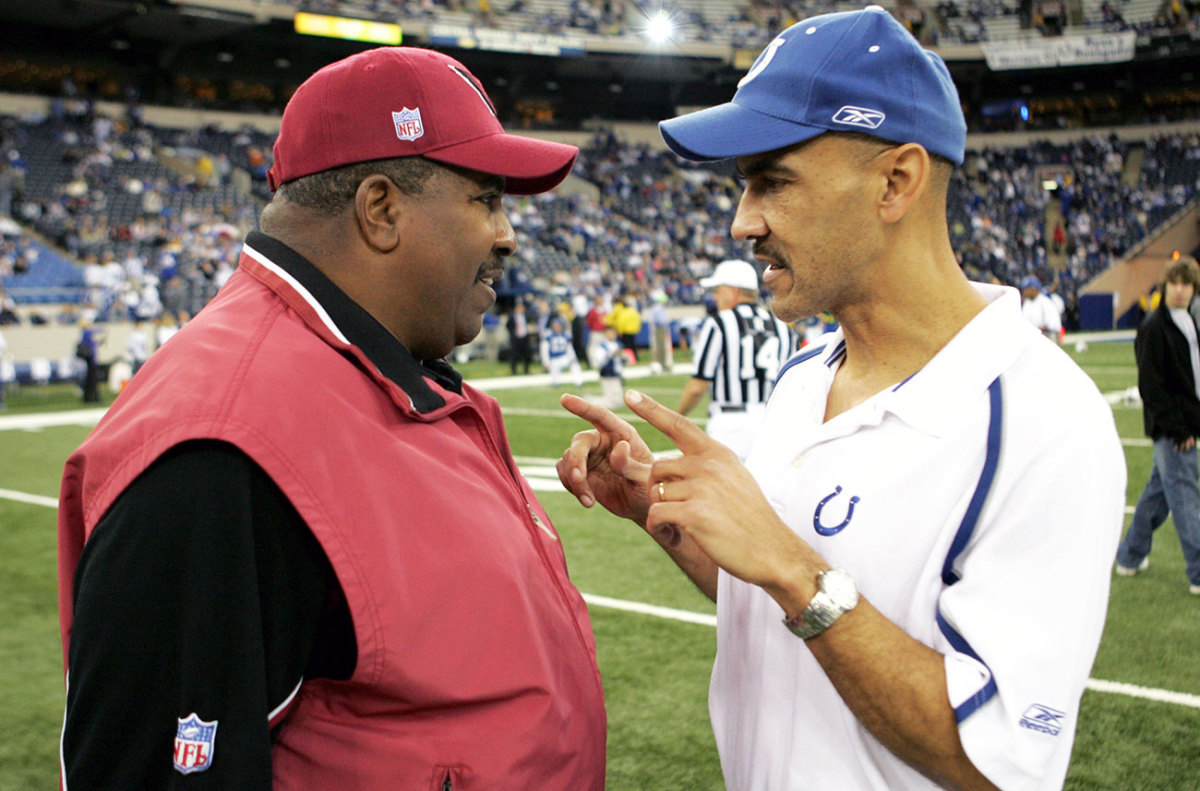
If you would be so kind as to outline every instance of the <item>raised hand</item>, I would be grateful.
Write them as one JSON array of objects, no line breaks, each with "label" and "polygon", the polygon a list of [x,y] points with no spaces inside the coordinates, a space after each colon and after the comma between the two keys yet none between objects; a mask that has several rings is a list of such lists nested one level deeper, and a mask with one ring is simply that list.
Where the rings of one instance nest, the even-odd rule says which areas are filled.
[{"label": "raised hand", "polygon": [[647,531],[658,536],[663,525],[676,526],[719,566],[744,581],[770,588],[781,579],[792,576],[783,570],[800,563],[818,568],[828,565],[778,517],[755,480],[733,451],[711,438],[692,422],[636,390],[626,393],[626,402],[630,409],[668,437],[685,454],[681,457],[653,462],[647,482],[650,505],[645,524]]},{"label": "raised hand", "polygon": [[632,426],[608,409],[571,394],[564,394],[559,401],[565,409],[592,424],[594,428],[576,434],[556,466],[561,483],[587,508],[598,502],[614,514],[631,519],[644,527],[649,504],[646,492],[646,485],[653,457],[649,448]]}]

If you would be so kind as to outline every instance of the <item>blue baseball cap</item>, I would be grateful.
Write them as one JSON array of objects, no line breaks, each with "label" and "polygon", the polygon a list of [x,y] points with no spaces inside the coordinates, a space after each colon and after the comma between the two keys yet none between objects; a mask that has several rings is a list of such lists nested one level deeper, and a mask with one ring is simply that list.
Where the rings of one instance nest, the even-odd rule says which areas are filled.
[{"label": "blue baseball cap", "polygon": [[931,152],[961,165],[964,157],[966,125],[958,94],[944,61],[936,54],[922,48],[915,38],[883,8],[873,5],[859,11],[824,14],[793,24],[767,46],[741,81],[731,102],[661,122],[658,126],[666,144],[682,158],[700,161],[726,159],[763,153],[803,142],[827,131],[857,132],[897,143],[918,143]]},{"label": "blue baseball cap", "polygon": [[1028,275],[1020,280],[1019,287],[1022,290],[1035,288],[1040,290],[1042,285],[1040,279],[1036,276],[1032,275]]}]

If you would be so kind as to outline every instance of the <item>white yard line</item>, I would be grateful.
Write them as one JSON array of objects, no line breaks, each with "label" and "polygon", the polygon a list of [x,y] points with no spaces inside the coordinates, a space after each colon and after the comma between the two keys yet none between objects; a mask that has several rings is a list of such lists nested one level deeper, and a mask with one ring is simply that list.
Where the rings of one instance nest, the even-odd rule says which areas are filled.
[{"label": "white yard line", "polygon": [[712,627],[716,626],[716,615],[699,613],[613,598],[596,594],[582,593],[583,598],[589,605],[618,610],[683,622]]},{"label": "white yard line", "polygon": [[38,430],[49,427],[73,425],[84,426],[94,426],[105,414],[106,408],[89,408],[84,409],[54,412],[33,413],[22,415],[0,415],[0,430]]},{"label": "white yard line", "polygon": [[8,500],[57,509],[59,503],[57,498],[35,495],[7,489],[0,489],[0,499],[4,499]]},{"label": "white yard line", "polygon": [[1087,688],[1095,691],[1126,695],[1138,698],[1168,703],[1195,708],[1200,708],[1200,696],[1190,694],[1139,686],[1131,684],[1094,679],[1089,679],[1086,684]]}]

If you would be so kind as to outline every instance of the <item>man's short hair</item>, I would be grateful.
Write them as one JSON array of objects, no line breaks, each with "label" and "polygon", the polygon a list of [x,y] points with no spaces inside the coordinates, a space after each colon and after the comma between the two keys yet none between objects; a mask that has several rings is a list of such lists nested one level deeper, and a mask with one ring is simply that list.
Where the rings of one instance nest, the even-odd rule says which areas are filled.
[{"label": "man's short hair", "polygon": [[327,214],[336,214],[352,202],[359,186],[366,178],[374,174],[386,175],[402,192],[411,195],[421,194],[427,181],[437,168],[436,164],[420,156],[413,156],[362,162],[322,171],[281,184],[277,189],[277,194],[288,201]]},{"label": "man's short hair", "polygon": [[[860,148],[862,161],[864,164],[888,149],[895,148],[902,144],[858,132],[840,132],[826,132],[825,135],[832,135],[854,143]],[[958,165],[945,156],[929,151],[932,167],[932,182],[942,190],[947,190],[954,171]]]},{"label": "man's short hair", "polygon": [[1163,288],[1168,283],[1178,283],[1189,284],[1200,293],[1200,266],[1195,258],[1185,255],[1171,261],[1165,269],[1163,279]]}]

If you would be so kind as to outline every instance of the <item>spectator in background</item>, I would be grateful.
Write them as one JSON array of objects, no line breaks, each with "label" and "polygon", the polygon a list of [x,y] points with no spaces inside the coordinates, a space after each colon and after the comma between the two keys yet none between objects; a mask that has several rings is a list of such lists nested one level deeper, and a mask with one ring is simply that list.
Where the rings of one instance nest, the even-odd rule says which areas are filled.
[{"label": "spectator in background", "polygon": [[628,294],[614,301],[613,309],[605,321],[616,328],[622,344],[629,354],[630,358],[635,364],[638,360],[637,347],[637,336],[641,328],[642,322],[641,315],[637,308],[635,299],[632,294]]},{"label": "spectator in background", "polygon": [[520,365],[523,374],[528,374],[530,369],[531,350],[531,335],[532,331],[531,322],[527,313],[525,302],[517,297],[506,323],[510,344],[510,370],[513,375],[517,374]]},{"label": "spectator in background", "polygon": [[131,377],[137,374],[148,358],[149,354],[149,337],[143,320],[137,319],[130,330],[126,342],[126,348],[131,367]]},{"label": "spectator in background", "polygon": [[19,315],[16,311],[16,305],[15,300],[0,287],[0,325],[13,325],[20,324],[21,320]]},{"label": "spectator in background", "polygon": [[[592,299],[592,304],[586,315],[586,322],[589,332],[589,348],[600,343],[603,337],[603,330],[608,326],[607,317],[609,311],[605,304],[605,297],[601,294],[595,294]],[[589,362],[592,359],[589,354]]]},{"label": "spectator in background", "polygon": [[1050,37],[1062,35],[1066,14],[1066,7],[1063,0],[1038,0],[1035,10],[1035,22],[1042,35]]},{"label": "spectator in background", "polygon": [[156,322],[155,335],[155,349],[160,348],[178,332],[180,328],[179,323],[174,312],[170,311],[163,311],[159,316]]},{"label": "spectator in background", "polygon": [[1161,284],[1162,302],[1139,326],[1135,343],[1138,372],[1138,389],[1143,402],[1144,431],[1153,441],[1153,466],[1149,480],[1139,498],[1132,521],[1117,551],[1116,574],[1131,577],[1148,567],[1154,531],[1172,515],[1185,561],[1190,594],[1200,595],[1200,491],[1197,440],[1200,435],[1200,332],[1190,310],[1200,284],[1200,268],[1192,257],[1185,257],[1168,264]]},{"label": "spectator in background", "polygon": [[551,318],[555,313],[551,308],[548,299],[541,297],[537,297],[533,299],[532,307],[532,311],[527,314],[532,324],[536,329],[534,333],[534,342],[539,343],[541,337],[546,334],[548,325]]},{"label": "spectator in background", "polygon": [[1020,285],[1022,296],[1022,315],[1047,338],[1059,343],[1062,326],[1059,312],[1056,306],[1043,291],[1040,279],[1033,275],[1028,275],[1021,280]]},{"label": "spectator in background", "polygon": [[550,319],[544,332],[540,337],[539,346],[540,360],[549,372],[551,386],[558,387],[561,383],[561,378],[564,371],[571,371],[575,387],[581,387],[583,383],[582,369],[575,353],[570,334],[567,330],[565,319],[561,315],[553,314]]},{"label": "spectator in background", "polygon": [[9,353],[7,341],[2,330],[0,330],[0,410],[6,409],[5,400],[5,391],[10,380],[15,378],[15,371],[12,370],[13,366],[9,358]]},{"label": "spectator in background", "polygon": [[484,315],[482,322],[482,330],[484,337],[484,359],[493,364],[499,360],[499,340],[498,335],[499,323],[499,319],[494,312],[490,311]]},{"label": "spectator in background", "polygon": [[1062,253],[1066,245],[1066,234],[1061,219],[1055,223],[1052,236],[1053,251],[1056,255]]},{"label": "spectator in background", "polygon": [[590,365],[588,357],[589,335],[590,331],[587,320],[587,314],[590,306],[586,295],[581,292],[575,292],[570,299],[570,327],[573,346],[577,360],[583,365]]},{"label": "spectator in background", "polygon": [[99,352],[106,334],[90,320],[86,319],[81,322],[82,333],[77,345],[75,355],[84,365],[82,385],[82,399],[84,403],[98,403],[101,399],[99,389],[101,368],[99,358]]},{"label": "spectator in background", "polygon": [[651,324],[651,344],[652,356],[651,369],[652,373],[671,373],[673,369],[673,353],[671,333],[671,321],[667,306],[669,298],[660,288],[651,293],[650,299],[652,304],[649,313],[649,320]]},{"label": "spectator in background", "polygon": [[1056,340],[1061,344],[1065,338],[1067,311],[1067,304],[1062,294],[1059,293],[1060,286],[1058,280],[1052,280],[1047,288],[1045,293],[1047,298],[1053,306],[1059,319],[1059,328]]},{"label": "spectator in background", "polygon": [[598,339],[591,349],[591,365],[598,371],[601,388],[601,396],[595,402],[609,409],[615,409],[622,404],[624,384],[623,372],[625,363],[624,349],[618,338],[618,333],[614,326],[608,325],[595,334]]}]

